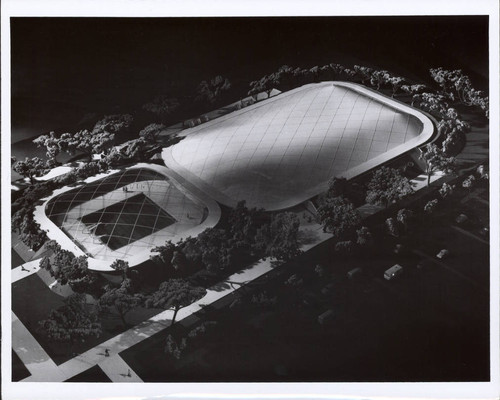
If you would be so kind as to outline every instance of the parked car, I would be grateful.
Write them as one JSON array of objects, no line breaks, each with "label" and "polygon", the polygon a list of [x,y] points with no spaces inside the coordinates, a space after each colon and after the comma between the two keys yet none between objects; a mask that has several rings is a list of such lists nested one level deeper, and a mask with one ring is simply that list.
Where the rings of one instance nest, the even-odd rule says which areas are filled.
[{"label": "parked car", "polygon": [[384,277],[386,280],[390,280],[402,273],[403,269],[402,265],[396,264],[384,272]]},{"label": "parked car", "polygon": [[455,222],[458,224],[462,224],[469,220],[468,219],[467,215],[466,215],[462,213],[456,217]]},{"label": "parked car", "polygon": [[449,250],[445,249],[441,249],[437,255],[435,256],[439,259],[444,259],[448,257],[449,255]]},{"label": "parked car", "polygon": [[351,270],[347,273],[347,277],[350,279],[352,279],[356,278],[360,276],[362,272],[362,268],[361,268],[358,267]]},{"label": "parked car", "polygon": [[335,312],[331,309],[330,309],[318,316],[318,323],[322,325],[326,325],[330,323],[334,320],[335,316]]},{"label": "parked car", "polygon": [[479,232],[480,235],[484,237],[488,237],[489,235],[489,227],[483,227]]}]

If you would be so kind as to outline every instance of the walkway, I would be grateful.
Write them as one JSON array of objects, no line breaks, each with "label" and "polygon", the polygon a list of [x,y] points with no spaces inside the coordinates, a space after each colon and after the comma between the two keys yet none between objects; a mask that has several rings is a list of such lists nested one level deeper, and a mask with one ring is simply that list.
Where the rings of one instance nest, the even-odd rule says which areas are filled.
[{"label": "walkway", "polygon": [[107,357],[104,361],[98,364],[105,374],[110,378],[112,382],[119,382],[123,383],[134,382],[143,382],[142,380],[119,355],[115,355],[111,357]]},{"label": "walkway", "polygon": [[34,376],[37,382],[59,382],[63,380],[63,375],[54,362],[14,313],[12,313],[12,347],[23,363],[31,374],[26,380]]}]

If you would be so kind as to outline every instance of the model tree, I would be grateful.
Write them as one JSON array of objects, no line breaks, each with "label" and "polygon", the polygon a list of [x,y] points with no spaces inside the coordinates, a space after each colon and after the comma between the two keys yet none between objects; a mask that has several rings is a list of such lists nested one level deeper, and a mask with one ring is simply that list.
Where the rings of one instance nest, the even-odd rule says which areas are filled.
[{"label": "model tree", "polygon": [[100,120],[96,123],[92,131],[93,134],[109,133],[110,134],[118,134],[127,132],[131,128],[133,121],[133,117],[129,114],[115,114],[105,116]]},{"label": "model tree", "polygon": [[198,235],[196,239],[196,245],[201,255],[201,260],[204,266],[210,272],[223,271],[231,265],[232,252],[233,254],[232,244],[226,230],[215,228],[208,228]]},{"label": "model tree", "polygon": [[325,195],[329,197],[331,197],[344,196],[347,192],[349,188],[349,184],[346,178],[342,177],[332,177],[328,182],[328,189]]},{"label": "model tree", "polygon": [[445,173],[450,173],[454,171],[455,167],[455,159],[452,157],[448,157],[434,144],[428,144],[423,151],[420,148],[420,157],[425,163],[425,172],[428,178],[427,180],[427,184],[430,185],[430,179],[433,174],[438,171],[441,171]]},{"label": "model tree", "polygon": [[32,185],[36,182],[35,177],[43,176],[48,170],[46,162],[37,157],[31,158],[26,157],[24,161],[19,161],[15,162],[12,168],[13,170],[22,176],[29,179]]},{"label": "model tree", "polygon": [[359,215],[350,201],[342,196],[332,197],[325,196],[321,199],[318,208],[318,214],[323,227],[323,231],[332,233],[337,238],[341,237],[353,230],[358,226],[361,220]]},{"label": "model tree", "polygon": [[[256,100],[256,95],[262,92],[266,92],[269,99],[272,90],[280,83],[278,74],[270,74],[272,75],[267,75],[263,77],[259,80],[250,82],[250,89],[248,92],[249,95],[253,95]],[[295,72],[294,74],[294,79],[297,79]]]},{"label": "model tree", "polygon": [[74,294],[65,299],[63,306],[51,312],[48,319],[39,322],[40,327],[47,335],[52,340],[59,342],[69,342],[71,350],[75,342],[82,342],[91,336],[99,337],[102,331],[98,315],[95,311],[89,308],[85,301],[85,295],[79,294]]},{"label": "model tree", "polygon": [[143,105],[142,108],[147,111],[153,114],[157,117],[159,121],[164,121],[179,108],[179,101],[175,98],[164,95],[158,95],[150,102]]},{"label": "model tree", "polygon": [[377,90],[380,90],[381,87],[389,83],[390,77],[391,77],[388,71],[382,70],[380,71],[374,71],[371,76],[370,78],[370,82],[372,86],[376,87]]},{"label": "model tree", "polygon": [[282,65],[274,75],[275,83],[281,90],[290,90],[296,86],[296,82],[294,76],[294,68],[287,65]]},{"label": "model tree", "polygon": [[398,237],[400,232],[398,226],[395,221],[394,218],[387,218],[385,222],[386,228],[388,233],[393,236]]},{"label": "model tree", "polygon": [[13,215],[11,223],[12,231],[17,231],[22,242],[31,249],[35,251],[39,250],[43,244],[47,241],[46,231],[42,230],[39,224],[33,220],[33,207],[29,206],[25,208],[22,208]]},{"label": "model tree", "polygon": [[362,84],[365,84],[365,82],[370,80],[373,72],[373,69],[369,67],[360,66],[358,65],[354,65],[353,69],[355,73],[355,76],[360,79]]},{"label": "model tree", "polygon": [[362,246],[371,245],[373,242],[373,237],[368,227],[364,226],[361,227],[361,228],[356,231],[357,237],[357,244]]},{"label": "model tree", "polygon": [[264,250],[265,255],[272,257],[280,261],[286,261],[300,254],[298,239],[298,233],[300,222],[296,214],[289,212],[282,212],[273,216],[271,222],[263,226],[257,231],[256,238],[256,246]]},{"label": "model tree", "polygon": [[185,307],[199,299],[206,294],[206,290],[202,287],[194,286],[185,280],[181,279],[170,279],[160,284],[159,289],[146,298],[145,304],[147,307],[151,307],[167,309],[172,309],[174,313],[171,323],[172,326],[175,322],[178,311],[182,308]]},{"label": "model tree", "polygon": [[69,133],[63,133],[59,139],[59,145],[62,151],[66,151],[69,155],[73,155],[77,152],[81,152],[91,159],[94,154],[97,155],[102,153],[110,149],[114,142],[114,133],[104,132],[95,133],[87,130],[82,130],[73,134]]},{"label": "model tree", "polygon": [[413,96],[422,92],[426,89],[426,86],[422,84],[416,84],[412,85],[403,85],[401,86],[401,90],[406,93]]},{"label": "model tree", "polygon": [[446,97],[440,94],[425,92],[423,93],[415,94],[412,99],[412,106],[416,104],[422,109],[429,112],[437,115],[440,117],[444,116],[449,108],[449,106],[446,101]]},{"label": "model tree", "polygon": [[33,143],[37,145],[37,147],[46,147],[46,154],[49,160],[55,160],[60,151],[59,140],[56,136],[54,132],[50,132],[50,133],[46,135],[42,135],[37,138],[33,140]]},{"label": "model tree", "polygon": [[445,182],[439,190],[439,192],[442,198],[445,198],[450,196],[453,194],[455,186],[450,185]]},{"label": "model tree", "polygon": [[151,123],[144,128],[139,132],[139,136],[144,139],[149,143],[155,143],[157,138],[158,134],[163,131],[167,128],[165,125],[157,123]]},{"label": "model tree", "polygon": [[88,270],[88,262],[86,256],[80,256],[76,257],[72,252],[62,249],[58,243],[52,240],[47,243],[46,247],[52,254],[44,256],[40,263],[40,267],[45,269],[62,285],[68,284],[72,290],[78,293],[87,293],[97,295],[100,289],[98,275]]},{"label": "model tree", "polygon": [[125,279],[118,288],[107,285],[104,289],[104,294],[99,299],[99,304],[102,308],[111,312],[116,311],[120,318],[124,327],[126,327],[127,323],[125,318],[128,313],[142,303],[143,297],[139,294],[132,293],[130,289],[132,285],[129,279]]},{"label": "model tree", "polygon": [[172,263],[172,259],[175,251],[176,251],[176,245],[169,239],[164,245],[155,247],[151,250],[152,254],[150,258],[155,262],[163,264],[167,267],[171,267]]},{"label": "model tree", "polygon": [[434,212],[438,205],[438,199],[433,199],[429,201],[424,205],[424,212],[431,214]]},{"label": "model tree", "polygon": [[440,87],[443,94],[453,101],[459,102],[464,105],[469,106],[478,106],[486,112],[486,116],[489,117],[488,111],[489,107],[489,99],[483,92],[473,88],[470,78],[460,70],[446,70],[441,67],[430,69],[430,74],[433,79]]},{"label": "model tree", "polygon": [[129,264],[128,262],[121,259],[117,259],[109,266],[113,269],[120,272],[121,273],[124,280],[125,280],[127,276],[127,272],[129,268]]},{"label": "model tree", "polygon": [[401,199],[414,192],[410,181],[405,177],[396,169],[388,167],[381,167],[374,173],[368,185],[366,199],[369,204],[380,205],[386,207],[396,201]]},{"label": "model tree", "polygon": [[410,222],[414,216],[414,212],[411,210],[403,208],[404,209],[400,209],[397,213],[397,221],[403,226],[405,230],[407,230]]},{"label": "model tree", "polygon": [[449,108],[444,116],[438,123],[438,132],[445,138],[442,144],[442,149],[444,153],[449,154],[458,149],[458,148],[466,142],[465,134],[469,132],[471,128],[469,124],[459,118],[457,111],[453,108]]},{"label": "model tree", "polygon": [[390,84],[392,88],[392,92],[391,97],[393,97],[402,86],[404,82],[404,78],[391,76],[389,80],[389,84]]},{"label": "model tree", "polygon": [[231,83],[228,79],[219,75],[207,81],[202,81],[199,85],[197,89],[196,101],[199,101],[211,105],[219,103],[223,98],[224,95],[228,92],[231,87]]}]

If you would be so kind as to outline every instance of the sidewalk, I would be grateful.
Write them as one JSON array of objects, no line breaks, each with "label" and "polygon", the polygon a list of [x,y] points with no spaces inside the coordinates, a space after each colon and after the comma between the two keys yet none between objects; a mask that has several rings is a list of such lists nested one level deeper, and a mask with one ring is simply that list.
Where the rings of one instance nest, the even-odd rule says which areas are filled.
[{"label": "sidewalk", "polygon": [[103,371],[111,380],[113,382],[127,383],[132,382],[143,382],[142,380],[118,354],[113,356],[107,357],[104,361],[98,364]]}]

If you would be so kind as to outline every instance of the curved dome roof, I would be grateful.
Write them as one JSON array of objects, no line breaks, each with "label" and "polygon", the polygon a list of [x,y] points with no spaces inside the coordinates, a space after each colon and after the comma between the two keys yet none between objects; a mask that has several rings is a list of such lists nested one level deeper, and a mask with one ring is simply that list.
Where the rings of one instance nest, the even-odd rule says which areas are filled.
[{"label": "curved dome roof", "polygon": [[165,150],[163,154],[167,166],[175,170],[221,203],[232,206],[241,200],[246,200],[248,206],[262,207],[269,210],[283,209],[297,204],[325,190],[329,179],[333,176],[353,177],[426,141],[432,136],[434,129],[430,119],[414,109],[358,85],[348,83],[326,82],[301,87],[185,131],[186,137],[183,141]]}]

